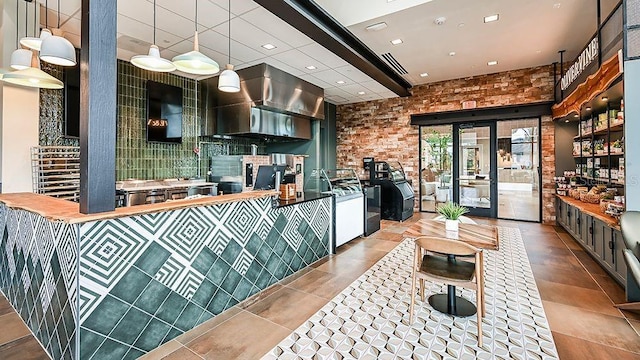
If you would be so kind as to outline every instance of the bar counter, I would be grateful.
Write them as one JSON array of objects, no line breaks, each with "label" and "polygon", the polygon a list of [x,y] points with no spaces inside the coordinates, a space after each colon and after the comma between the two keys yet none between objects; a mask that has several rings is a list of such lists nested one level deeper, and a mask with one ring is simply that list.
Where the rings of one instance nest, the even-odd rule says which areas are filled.
[{"label": "bar counter", "polygon": [[243,193],[120,208],[110,212],[87,215],[78,213],[78,204],[41,195],[21,193],[0,195],[0,288],[38,339],[53,358],[84,359],[135,359],[329,254],[333,237],[332,226],[333,210],[331,197],[305,198],[282,207],[274,202],[276,191],[255,191]]}]

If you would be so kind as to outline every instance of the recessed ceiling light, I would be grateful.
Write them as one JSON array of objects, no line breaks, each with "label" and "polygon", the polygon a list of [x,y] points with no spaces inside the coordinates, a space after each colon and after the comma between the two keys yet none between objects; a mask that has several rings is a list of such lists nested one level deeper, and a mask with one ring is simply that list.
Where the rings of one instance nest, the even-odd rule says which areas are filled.
[{"label": "recessed ceiling light", "polygon": [[587,107],[586,110],[587,111],[591,111],[591,107]]},{"label": "recessed ceiling light", "polygon": [[484,17],[484,23],[487,23],[497,21],[499,20],[499,16],[498,14],[494,14],[492,15],[491,15]]},{"label": "recessed ceiling light", "polygon": [[580,116],[578,114],[574,114],[574,118],[578,118]]},{"label": "recessed ceiling light", "polygon": [[568,123],[569,121],[569,119],[566,119],[565,122]]},{"label": "recessed ceiling light", "polygon": [[559,3],[554,3],[553,7],[557,9],[561,7],[561,3],[557,2]]},{"label": "recessed ceiling light", "polygon": [[429,74],[425,72],[426,73],[422,73],[421,72],[420,77],[428,77],[429,75]]},{"label": "recessed ceiling light", "polygon": [[310,66],[306,66],[306,69],[311,70],[315,70],[316,68],[315,66],[311,65]]},{"label": "recessed ceiling light", "polygon": [[365,29],[365,30],[370,31],[378,31],[387,28],[387,26],[386,22],[380,22],[367,26]]},{"label": "recessed ceiling light", "polygon": [[494,60],[495,61],[491,61],[487,62],[488,67],[489,66],[493,66],[498,64],[498,62]]},{"label": "recessed ceiling light", "polygon": [[403,40],[401,39],[393,39],[395,40],[391,40],[391,43],[394,45],[398,45],[403,43]]},{"label": "recessed ceiling light", "polygon": [[460,28],[464,27],[465,25],[465,23],[459,23],[458,26]]},{"label": "recessed ceiling light", "polygon": [[272,44],[268,43],[263,45],[262,46],[262,47],[268,50],[272,50],[276,48],[276,46]]},{"label": "recessed ceiling light", "polygon": [[456,54],[456,52],[452,52],[454,51],[450,52],[449,51],[449,56],[455,56]]},{"label": "recessed ceiling light", "polygon": [[602,101],[607,102],[608,101],[608,97],[604,96],[602,97]]},{"label": "recessed ceiling light", "polygon": [[437,25],[443,25],[446,21],[446,17],[439,17],[435,19],[434,22]]},{"label": "recessed ceiling light", "polygon": [[359,95],[365,95],[365,92],[363,91],[358,92]]},{"label": "recessed ceiling light", "polygon": [[345,84],[345,81],[341,80],[337,81],[337,84]]}]

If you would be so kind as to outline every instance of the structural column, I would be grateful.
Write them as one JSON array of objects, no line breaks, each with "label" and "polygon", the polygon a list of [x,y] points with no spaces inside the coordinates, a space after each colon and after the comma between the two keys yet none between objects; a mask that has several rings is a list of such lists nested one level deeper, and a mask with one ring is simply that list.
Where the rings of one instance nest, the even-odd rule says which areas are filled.
[{"label": "structural column", "polygon": [[115,160],[117,97],[117,61],[116,56],[117,4],[116,0],[102,1],[82,0],[82,41],[81,56],[80,146],[80,212],[88,214],[115,210]]},{"label": "structural column", "polygon": [[624,31],[624,99],[625,131],[626,137],[625,142],[626,192],[627,210],[640,210],[640,141],[634,138],[640,131],[640,85],[640,0],[625,0],[624,5],[626,24]]}]

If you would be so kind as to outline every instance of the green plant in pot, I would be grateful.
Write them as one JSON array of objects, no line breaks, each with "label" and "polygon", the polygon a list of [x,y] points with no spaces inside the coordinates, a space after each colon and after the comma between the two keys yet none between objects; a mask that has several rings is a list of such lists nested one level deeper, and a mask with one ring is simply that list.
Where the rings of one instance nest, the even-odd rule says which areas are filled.
[{"label": "green plant in pot", "polygon": [[458,229],[459,218],[465,214],[469,213],[469,209],[453,202],[448,202],[448,203],[441,205],[437,208],[437,212],[445,219],[445,226],[446,230],[451,231],[457,231]]}]

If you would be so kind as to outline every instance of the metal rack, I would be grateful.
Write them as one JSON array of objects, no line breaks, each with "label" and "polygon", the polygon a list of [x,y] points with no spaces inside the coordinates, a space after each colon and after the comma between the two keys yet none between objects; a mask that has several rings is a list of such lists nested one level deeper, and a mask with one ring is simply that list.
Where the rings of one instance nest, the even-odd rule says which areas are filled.
[{"label": "metal rack", "polygon": [[33,192],[47,195],[73,201],[79,201],[80,169],[80,152],[79,147],[69,146],[38,146],[31,149]]}]

